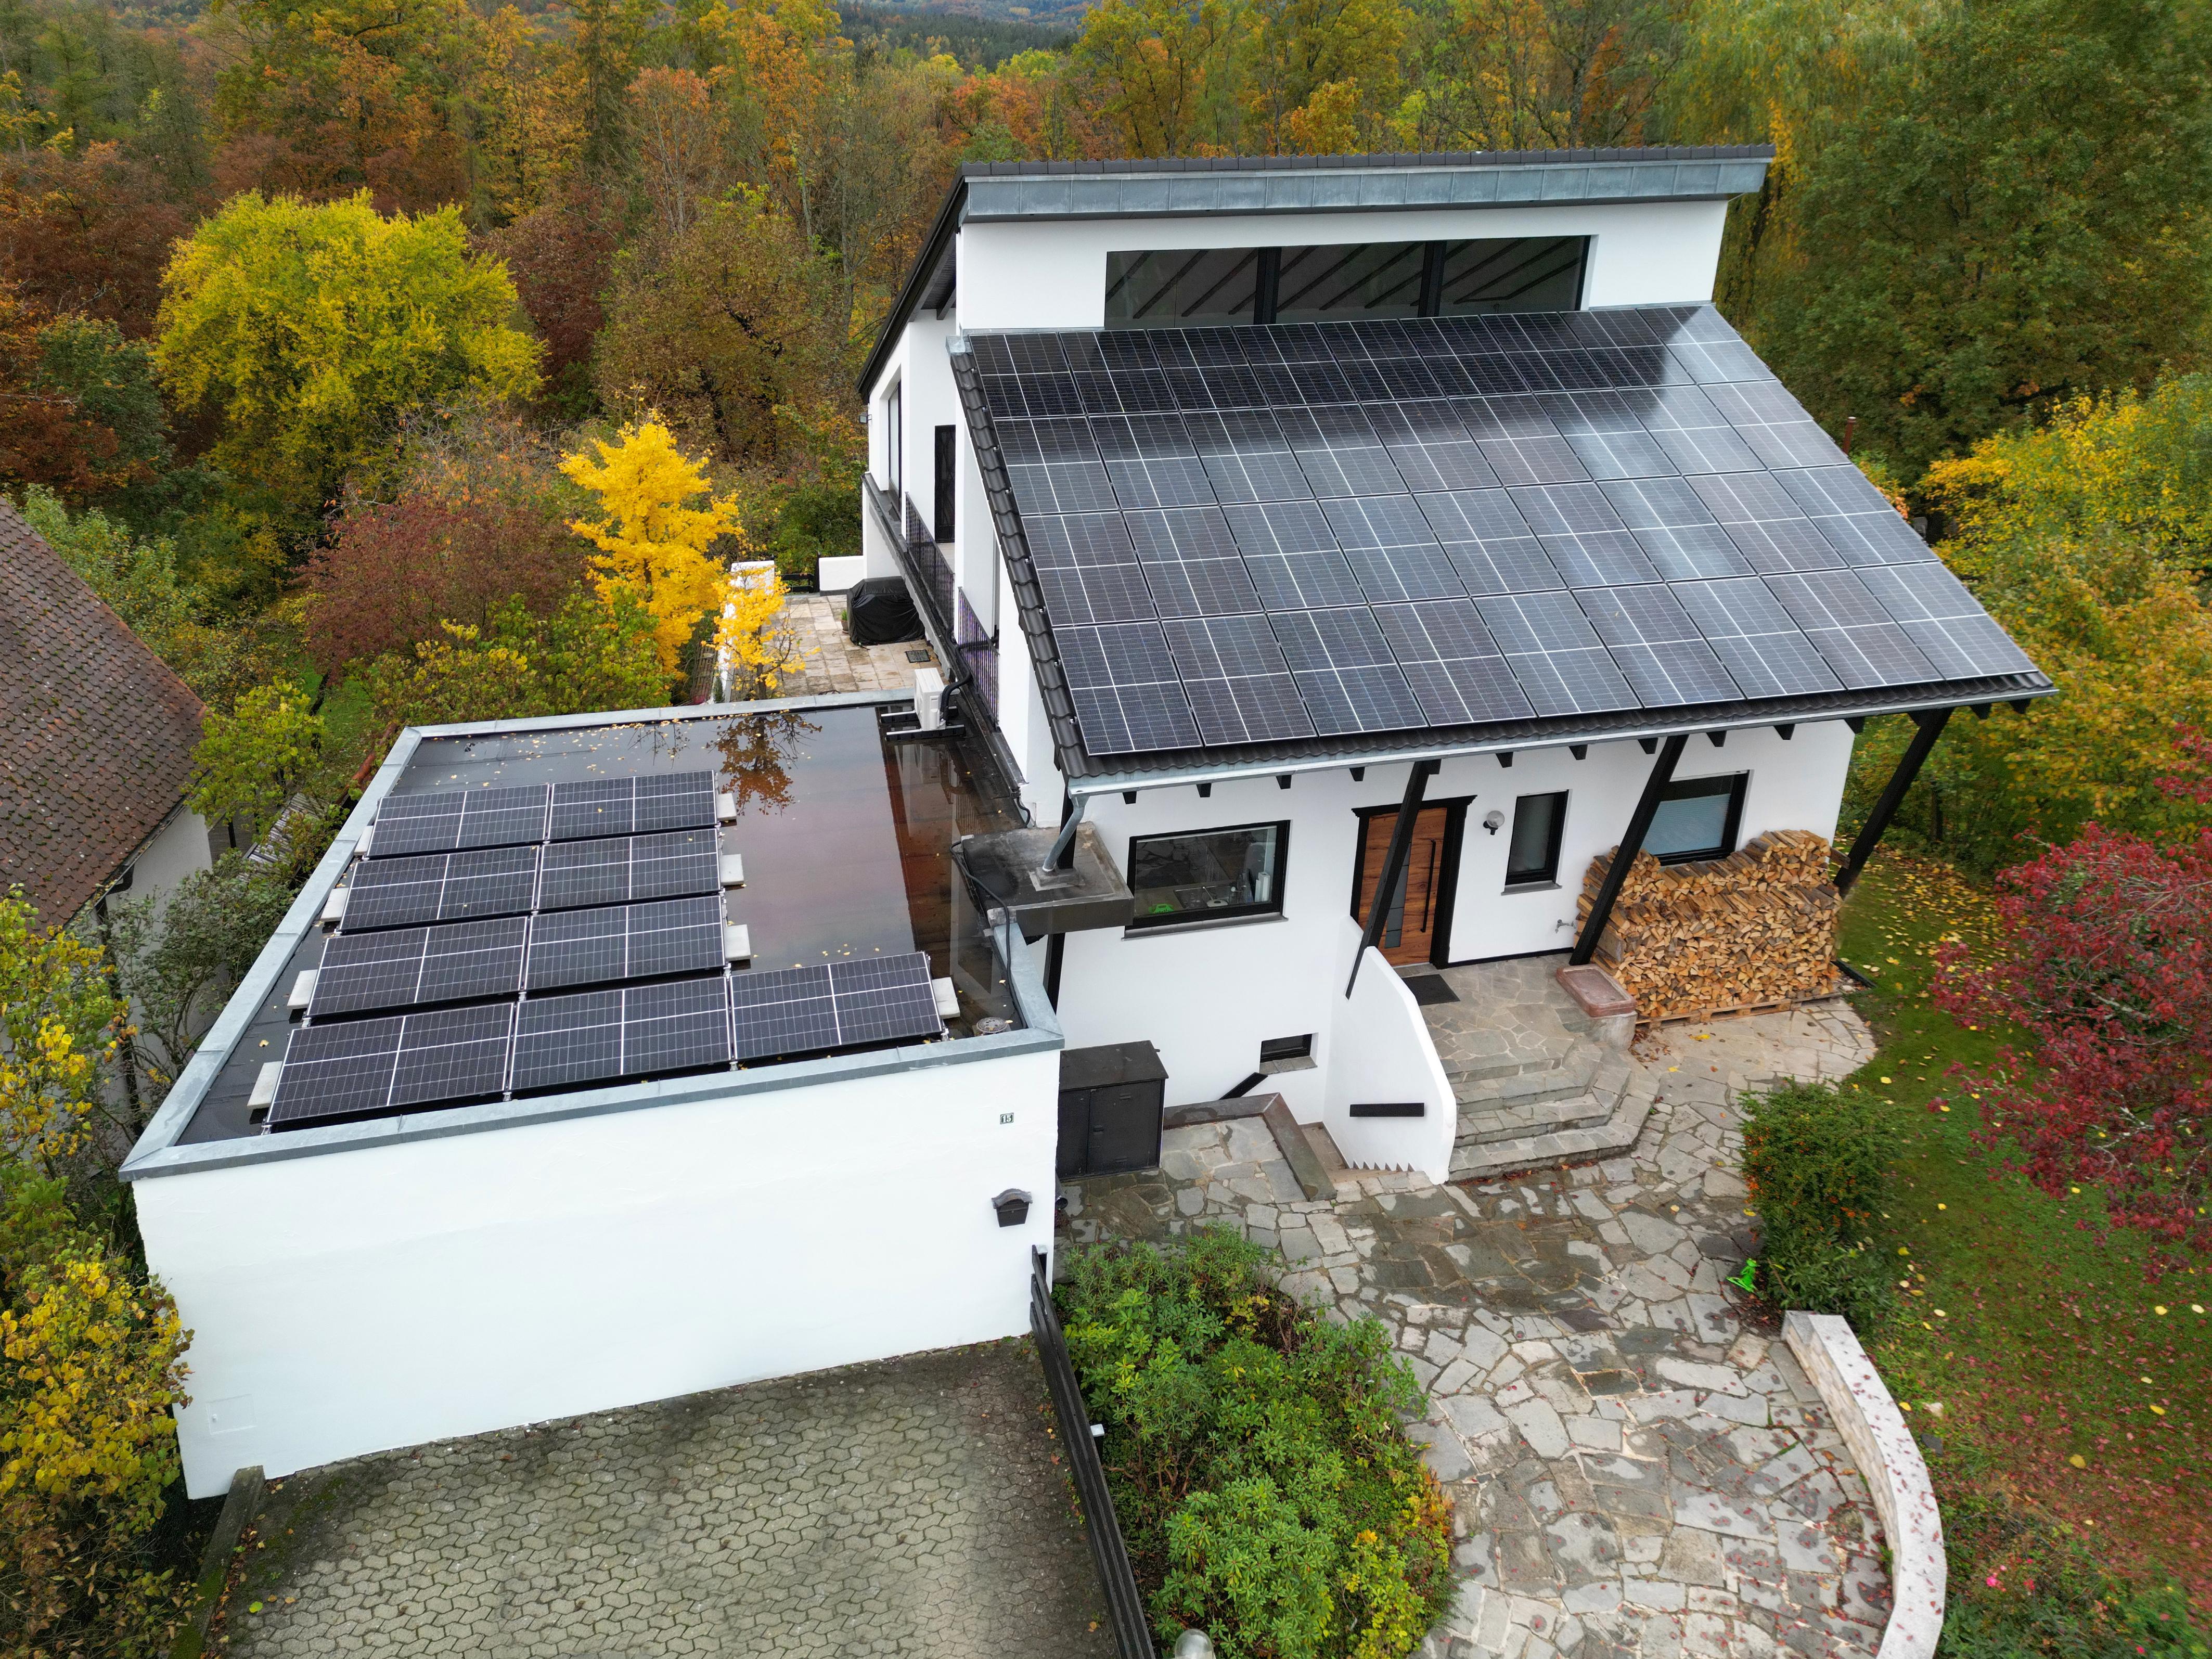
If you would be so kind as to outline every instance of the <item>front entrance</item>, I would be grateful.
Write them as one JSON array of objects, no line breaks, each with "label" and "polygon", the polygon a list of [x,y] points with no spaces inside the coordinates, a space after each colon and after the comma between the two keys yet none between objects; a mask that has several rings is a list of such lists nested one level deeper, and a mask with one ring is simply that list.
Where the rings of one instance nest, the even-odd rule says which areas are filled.
[{"label": "front entrance", "polygon": [[[1382,953],[1393,965],[1442,964],[1448,956],[1449,894],[1455,860],[1450,855],[1453,828],[1461,813],[1454,804],[1425,805],[1418,812],[1404,869],[1377,944]],[[1386,865],[1399,813],[1388,809],[1365,815],[1362,822],[1355,884],[1354,918],[1365,926]]]}]

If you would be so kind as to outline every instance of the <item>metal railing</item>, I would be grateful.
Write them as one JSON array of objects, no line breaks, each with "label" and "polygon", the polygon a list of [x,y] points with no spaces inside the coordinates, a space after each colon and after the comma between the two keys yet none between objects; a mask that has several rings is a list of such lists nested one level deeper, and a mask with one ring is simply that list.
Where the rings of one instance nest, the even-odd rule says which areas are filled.
[{"label": "metal railing", "polygon": [[1157,1659],[1143,1605],[1107,1486],[1105,1474],[1051,1295],[1044,1252],[1033,1249],[1030,1293],[1031,1325],[1066,1445],[1120,1659]]}]

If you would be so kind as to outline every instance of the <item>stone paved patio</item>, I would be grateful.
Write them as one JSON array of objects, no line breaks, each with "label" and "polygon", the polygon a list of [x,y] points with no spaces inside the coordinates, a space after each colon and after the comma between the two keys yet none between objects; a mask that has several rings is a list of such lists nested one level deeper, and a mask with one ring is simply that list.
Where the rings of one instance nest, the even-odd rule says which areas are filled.
[{"label": "stone paved patio", "polygon": [[796,647],[801,671],[779,689],[779,695],[794,696],[866,690],[897,690],[913,686],[916,668],[933,665],[944,671],[932,653],[925,664],[908,660],[908,651],[929,651],[926,641],[874,647],[855,647],[846,636],[843,626],[844,595],[793,593],[787,598],[782,617]]},{"label": "stone paved patio", "polygon": [[787,1379],[357,1460],[274,1484],[244,1579],[231,1590],[219,1627],[238,1659],[376,1654],[546,1656],[548,1659],[891,1655],[965,1659],[988,1653],[1111,1656],[1097,1580],[1048,1425],[1043,1376],[1028,1345],[1008,1342]]},{"label": "stone paved patio", "polygon": [[1428,1659],[1758,1659],[1872,1654],[1887,1620],[1888,1589],[1868,1493],[1812,1388],[1771,1332],[1747,1321],[1741,1297],[1724,1285],[1753,1242],[1735,1162],[1741,1145],[1734,1094],[1780,1077],[1836,1078],[1858,1068],[1875,1046],[1856,1014],[1834,1006],[1667,1029],[1638,1042],[1635,1066],[1657,1102],[1631,1156],[1484,1186],[1436,1188],[1413,1174],[1340,1173],[1335,1202],[1305,1201],[1264,1128],[1250,1119],[1170,1132],[1161,1171],[1067,1188],[1073,1237],[1160,1237],[1199,1222],[1231,1224],[1283,1253],[1292,1288],[1346,1315],[1381,1317],[1432,1397],[1428,1418],[1411,1430],[1455,1498],[1460,1599],[1422,1649]]}]

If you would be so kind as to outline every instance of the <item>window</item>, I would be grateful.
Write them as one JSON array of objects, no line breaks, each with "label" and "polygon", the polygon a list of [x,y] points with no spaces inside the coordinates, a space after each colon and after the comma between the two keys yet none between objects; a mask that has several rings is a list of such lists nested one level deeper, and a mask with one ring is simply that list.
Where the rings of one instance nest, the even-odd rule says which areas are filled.
[{"label": "window", "polygon": [[934,457],[933,538],[940,544],[951,544],[955,535],[954,513],[956,448],[955,427],[941,424],[934,428]]},{"label": "window", "polygon": [[1135,901],[1133,929],[1277,914],[1281,910],[1282,871],[1290,825],[1286,821],[1187,834],[1132,838],[1129,860],[1130,880]]},{"label": "window", "polygon": [[1312,1058],[1312,1033],[1296,1036],[1262,1040],[1260,1048],[1260,1063],[1263,1066],[1277,1063]]},{"label": "window", "polygon": [[1462,315],[1484,313],[1572,310],[1580,304],[1588,239],[1568,237],[1109,252],[1107,258],[1106,327],[1116,329]]},{"label": "window", "polygon": [[1735,851],[1747,773],[1674,782],[1665,788],[1643,848],[1665,863],[1722,858]]},{"label": "window", "polygon": [[1566,792],[1522,796],[1516,801],[1510,833],[1505,881],[1507,887],[1556,884],[1567,797]]},{"label": "window", "polygon": [[895,382],[887,394],[884,404],[886,428],[886,474],[894,507],[902,514],[904,508],[900,505],[903,484],[902,468],[902,383]]}]

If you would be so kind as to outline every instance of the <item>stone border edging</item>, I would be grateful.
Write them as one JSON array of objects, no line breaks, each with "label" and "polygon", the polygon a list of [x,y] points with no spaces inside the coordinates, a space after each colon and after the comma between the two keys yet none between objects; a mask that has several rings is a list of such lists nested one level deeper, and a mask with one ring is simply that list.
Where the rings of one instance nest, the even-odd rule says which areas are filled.
[{"label": "stone border edging", "polygon": [[1893,1607],[1876,1659],[1932,1659],[1944,1619],[1947,1564],[1940,1515],[1923,1460],[1897,1405],[1846,1319],[1793,1310],[1784,1316],[1784,1339],[1835,1419],[1835,1425],[1865,1480],[1888,1542]]},{"label": "stone border edging", "polygon": [[231,1559],[244,1533],[258,1514],[265,1484],[261,1465],[237,1469],[205,1549],[191,1609],[173,1643],[171,1659],[198,1659],[204,1650],[212,1616],[222,1601]]}]

